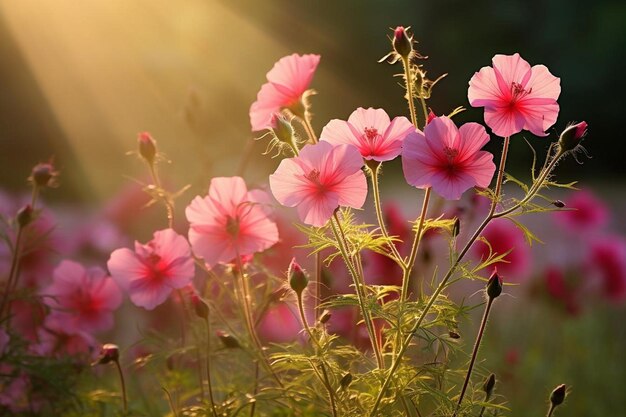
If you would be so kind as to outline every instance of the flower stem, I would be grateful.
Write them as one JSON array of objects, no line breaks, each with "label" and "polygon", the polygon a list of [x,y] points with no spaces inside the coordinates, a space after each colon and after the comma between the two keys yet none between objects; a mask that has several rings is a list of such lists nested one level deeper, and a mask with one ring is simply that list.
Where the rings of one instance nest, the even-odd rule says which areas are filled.
[{"label": "flower stem", "polygon": [[403,57],[402,61],[404,69],[405,87],[407,92],[406,97],[409,107],[410,114],[413,125],[417,128],[418,126],[414,101],[413,86],[413,82],[410,69],[410,62],[408,57]]},{"label": "flower stem", "polygon": [[493,218],[493,216],[501,190],[509,143],[509,137],[505,137],[499,170],[496,181],[495,195],[489,213],[470,238],[438,286],[430,297],[428,302],[414,325],[403,342],[399,351],[394,359],[385,379],[382,385],[369,416],[373,417],[378,409],[391,380],[414,336],[420,328],[422,323],[429,312],[435,301],[446,286],[449,280],[456,270],[464,257],[485,228]]},{"label": "flower stem", "polygon": [[241,260],[241,256],[237,253],[236,260],[239,271],[241,290],[241,301],[243,306],[245,322],[251,339],[259,355],[262,359],[266,369],[274,378],[282,389],[283,385],[278,376],[271,366],[268,359],[265,355],[262,345],[256,331],[252,314],[250,303],[251,302],[248,287],[243,268],[243,264]]},{"label": "flower stem", "polygon": [[315,255],[315,315],[316,321],[318,321],[321,313],[319,307],[321,300],[322,273],[322,260],[321,256],[318,251]]},{"label": "flower stem", "polygon": [[214,417],[217,417],[217,415],[213,393],[211,375],[211,348],[210,350],[211,332],[210,321],[208,317],[206,317],[205,320],[207,330],[206,353],[206,368],[207,376],[208,390],[210,405]]},{"label": "flower stem", "polygon": [[381,203],[380,193],[378,181],[382,164],[379,161],[373,169],[369,168],[371,172],[371,178],[375,207],[376,214],[379,226],[382,234],[386,239],[391,252],[396,259],[397,264],[402,262],[402,258],[395,245],[390,239],[384,220]]},{"label": "flower stem", "polygon": [[120,381],[123,403],[123,409],[125,414],[127,413],[128,409],[127,398],[125,381],[122,369],[120,365],[119,360],[115,360],[114,362],[116,366],[118,373]]},{"label": "flower stem", "polygon": [[163,201],[165,206],[168,222],[168,227],[173,229],[173,206],[167,195],[165,191],[162,187],[160,179],[154,163],[148,163],[150,169],[150,173],[153,180],[154,184],[157,188],[157,192]]},{"label": "flower stem", "polygon": [[307,111],[304,116],[305,117],[299,118],[301,117],[298,118],[302,123],[305,129],[310,142],[314,144],[318,143],[318,139],[311,124],[309,112]]},{"label": "flower stem", "polygon": [[495,298],[489,297],[485,309],[484,313],[473,349],[471,358],[463,385],[456,407],[453,417],[457,417],[456,416],[460,407],[466,391],[473,369],[473,368],[482,339],[488,318],[493,302]]},{"label": "flower stem", "polygon": [[425,191],[422,207],[416,232],[414,238],[409,258],[403,269],[403,276],[401,298],[401,302],[405,302],[408,298],[409,284],[410,278],[417,256],[419,245],[421,241],[423,231],[428,207],[431,193],[431,189],[429,186]]},{"label": "flower stem", "polygon": [[547,415],[546,417],[551,417],[556,407],[554,404],[551,404]]},{"label": "flower stem", "polygon": [[422,97],[420,96],[419,98],[420,100],[423,113],[424,117],[424,127],[425,127],[428,120],[428,111],[426,103],[426,100]]},{"label": "flower stem", "polygon": [[[16,285],[17,284],[18,272],[17,274],[19,261],[21,257],[21,247],[23,232],[23,226],[18,226],[15,244],[12,256],[10,269],[9,276],[6,283],[3,294],[2,301],[0,305],[0,320],[2,319],[4,314],[5,308],[8,308],[7,303],[9,294]],[[9,320],[7,320],[8,325]],[[10,314],[10,308],[9,311]]]},{"label": "flower stem", "polygon": [[366,300],[366,295],[363,290],[365,286],[362,279],[354,266],[352,258],[349,254],[348,246],[348,242],[336,212],[330,222],[334,234],[338,242],[340,251],[353,279],[354,284],[360,307],[374,353],[376,357],[377,363],[379,369],[384,369],[384,361],[377,342],[377,338],[372,320],[368,310],[365,304]]}]

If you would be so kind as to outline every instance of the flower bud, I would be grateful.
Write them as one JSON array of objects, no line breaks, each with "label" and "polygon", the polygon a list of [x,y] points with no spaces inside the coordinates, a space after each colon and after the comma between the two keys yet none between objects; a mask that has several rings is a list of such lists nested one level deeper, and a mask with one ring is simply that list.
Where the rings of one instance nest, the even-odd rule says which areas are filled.
[{"label": "flower bud", "polygon": [[33,218],[33,210],[31,205],[29,204],[28,204],[24,206],[18,211],[16,218],[17,220],[17,224],[22,228],[26,226],[32,222]]},{"label": "flower bud", "polygon": [[117,345],[113,344],[106,344],[102,346],[99,357],[94,364],[106,364],[112,362],[119,362],[119,349]]},{"label": "flower bud", "polygon": [[495,374],[490,374],[486,379],[484,382],[483,386],[483,390],[486,394],[487,401],[491,396],[496,382]]},{"label": "flower bud", "polygon": [[459,235],[460,231],[460,219],[457,217],[455,220],[452,230],[452,235],[453,237],[457,237]]},{"label": "flower bud", "polygon": [[488,281],[486,291],[488,296],[490,300],[497,298],[502,292],[502,280],[497,273],[495,269]]},{"label": "flower bud", "polygon": [[231,349],[240,348],[240,345],[238,341],[235,337],[224,331],[220,330],[218,330],[217,332],[216,330],[216,335],[220,340],[224,346],[226,348]]},{"label": "flower bud", "polygon": [[331,319],[332,315],[330,311],[328,310],[324,310],[320,316],[319,321],[321,324],[325,324]]},{"label": "flower bud", "polygon": [[402,26],[398,26],[394,31],[394,37],[392,42],[395,52],[403,58],[407,60],[413,49],[412,40],[407,33],[405,28]]},{"label": "flower bud", "polygon": [[40,163],[34,166],[28,179],[33,184],[38,187],[42,187],[54,186],[55,184],[54,180],[58,173],[51,162],[46,163]]},{"label": "flower bud", "polygon": [[190,297],[195,313],[198,317],[203,319],[208,320],[209,316],[209,307],[207,303],[200,297],[196,293],[192,293]]},{"label": "flower bud", "polygon": [[561,151],[565,152],[570,151],[576,148],[587,133],[587,123],[584,121],[576,124],[572,124],[567,127],[561,134],[559,140],[559,144]]},{"label": "flower bud", "polygon": [[566,395],[566,386],[565,384],[561,384],[554,389],[551,394],[550,399],[552,406],[555,407],[563,403]]},{"label": "flower bud", "polygon": [[559,200],[554,200],[556,201],[552,202],[553,205],[558,208],[563,208],[565,207],[565,203],[563,201]]},{"label": "flower bud", "polygon": [[426,125],[428,124],[437,117],[435,113],[431,110],[430,109],[426,120]]},{"label": "flower bud", "polygon": [[294,142],[294,130],[292,124],[284,117],[278,114],[274,114],[272,126],[276,126],[271,129],[274,136],[277,140],[281,142],[290,144]]},{"label": "flower bud", "polygon": [[138,134],[138,142],[139,154],[151,165],[153,164],[157,153],[156,142],[148,132],[142,132]]},{"label": "flower bud", "polygon": [[346,389],[351,383],[353,379],[353,378],[352,374],[348,372],[341,378],[340,382],[340,386],[342,389]]},{"label": "flower bud", "polygon": [[448,333],[450,338],[455,339],[460,339],[461,336],[460,335],[457,331],[453,330],[449,330]]},{"label": "flower bud", "polygon": [[293,258],[289,266],[288,273],[289,283],[292,290],[299,296],[300,296],[308,284],[308,278],[305,272],[295,260],[295,258]]}]

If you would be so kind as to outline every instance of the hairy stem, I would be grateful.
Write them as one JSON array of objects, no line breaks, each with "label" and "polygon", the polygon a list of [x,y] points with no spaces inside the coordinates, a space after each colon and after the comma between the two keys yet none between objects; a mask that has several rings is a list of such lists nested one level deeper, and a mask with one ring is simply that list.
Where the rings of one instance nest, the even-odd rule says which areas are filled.
[{"label": "hairy stem", "polygon": [[299,118],[301,117],[297,118],[302,122],[302,124],[305,129],[310,142],[314,144],[318,143],[318,139],[311,124],[309,112],[307,111],[304,116],[305,117]]},{"label": "hairy stem", "polygon": [[379,226],[382,234],[386,239],[391,252],[396,259],[398,264],[402,262],[402,258],[395,245],[390,239],[384,220],[382,209],[379,186],[378,182],[382,163],[378,163],[372,170],[370,167],[371,175],[372,189],[374,198],[375,210]]},{"label": "hairy stem", "polygon": [[340,251],[352,277],[360,307],[374,353],[376,357],[377,363],[379,369],[384,369],[384,361],[380,351],[374,326],[369,311],[365,305],[366,297],[364,290],[365,285],[361,276],[357,271],[354,265],[352,257],[349,255],[348,242],[341,226],[341,224],[336,212],[330,222],[334,234],[338,242]]},{"label": "hairy stem", "polygon": [[488,318],[493,302],[494,298],[490,297],[487,302],[482,320],[480,326],[479,331],[476,338],[471,358],[466,375],[453,417],[457,417],[456,416],[460,407],[470,380],[474,365],[482,339]]},{"label": "hairy stem", "polygon": [[410,62],[408,57],[403,57],[402,61],[404,70],[405,86],[407,92],[406,97],[409,107],[410,114],[413,125],[418,129],[418,125],[414,101],[413,84],[410,68]]},{"label": "hairy stem", "polygon": [[168,197],[165,193],[165,191],[162,187],[160,179],[154,163],[149,163],[150,173],[154,183],[158,190],[159,195],[163,201],[164,205],[165,205],[168,223],[168,228],[173,228],[173,207],[172,203]]},{"label": "hairy stem", "polygon": [[409,284],[410,278],[417,256],[417,254],[423,231],[431,193],[431,187],[426,188],[423,201],[417,228],[408,260],[405,265],[403,276],[401,298],[401,302],[405,302],[408,298]]}]

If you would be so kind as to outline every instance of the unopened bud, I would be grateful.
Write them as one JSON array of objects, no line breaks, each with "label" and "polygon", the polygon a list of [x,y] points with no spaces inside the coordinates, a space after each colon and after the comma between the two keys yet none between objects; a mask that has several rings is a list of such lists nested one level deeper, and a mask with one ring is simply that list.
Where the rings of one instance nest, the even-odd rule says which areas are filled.
[{"label": "unopened bud", "polygon": [[200,297],[196,293],[192,293],[190,297],[194,310],[197,316],[203,319],[208,320],[209,314],[209,307],[207,303]]},{"label": "unopened bud", "polygon": [[325,324],[331,319],[332,315],[330,311],[328,310],[324,310],[320,316],[319,321],[321,324]]},{"label": "unopened bud", "polygon": [[499,276],[495,269],[488,281],[486,291],[488,296],[490,300],[497,298],[502,292],[502,280]]},{"label": "unopened bud", "polygon": [[139,154],[151,165],[153,164],[157,153],[156,142],[148,132],[142,132],[138,134],[138,142]]},{"label": "unopened bud", "polygon": [[459,235],[460,231],[460,219],[457,217],[455,220],[452,230],[452,235],[453,237],[457,237]]},{"label": "unopened bud", "polygon": [[217,332],[216,330],[216,335],[220,340],[224,346],[225,347],[231,349],[241,348],[240,347],[240,345],[238,341],[235,337],[224,331],[220,330],[218,330]]},{"label": "unopened bud", "polygon": [[403,58],[407,60],[413,49],[412,40],[407,33],[405,28],[402,26],[398,26],[394,31],[394,37],[392,42],[395,52]]},{"label": "unopened bud", "polygon": [[490,374],[486,379],[484,382],[483,386],[483,390],[486,394],[487,401],[491,396],[496,382],[495,374]]},{"label": "unopened bud", "polygon": [[58,173],[51,162],[46,163],[40,163],[34,166],[31,172],[31,174],[28,180],[38,187],[43,187],[54,186],[55,182],[54,180]]},{"label": "unopened bud", "polygon": [[299,296],[300,296],[308,284],[308,278],[305,272],[295,260],[295,258],[293,258],[289,266],[288,273],[289,283],[292,290]]},{"label": "unopened bud", "polygon": [[563,201],[559,200],[554,200],[556,201],[552,202],[553,205],[558,208],[563,208],[565,207],[565,203]]},{"label": "unopened bud", "polygon": [[587,133],[588,124],[584,121],[574,124],[570,124],[561,134],[559,140],[559,145],[562,152],[570,151],[576,148]]},{"label": "unopened bud", "polygon": [[276,126],[271,129],[273,134],[275,138],[282,142],[290,144],[294,142],[294,130],[289,120],[278,114],[273,115],[273,121],[272,125]]},{"label": "unopened bud", "polygon": [[460,339],[461,336],[460,335],[457,331],[451,330],[450,329],[448,333],[450,338],[455,339]]},{"label": "unopened bud", "polygon": [[353,379],[353,378],[352,374],[348,372],[341,378],[340,382],[340,386],[342,389],[346,389],[351,383]]},{"label": "unopened bud", "polygon": [[19,210],[16,217],[17,220],[17,224],[22,228],[26,226],[32,222],[33,218],[33,210],[31,205],[27,204]]},{"label": "unopened bud", "polygon": [[427,117],[426,124],[426,125],[428,124],[437,117],[435,113],[431,110],[430,109]]},{"label": "unopened bud", "polygon": [[555,407],[563,403],[566,395],[566,384],[562,384],[558,386],[552,391],[550,398],[551,403]]},{"label": "unopened bud", "polygon": [[99,357],[94,364],[106,364],[112,362],[117,362],[119,359],[119,349],[117,345],[113,344],[106,344],[102,346]]}]

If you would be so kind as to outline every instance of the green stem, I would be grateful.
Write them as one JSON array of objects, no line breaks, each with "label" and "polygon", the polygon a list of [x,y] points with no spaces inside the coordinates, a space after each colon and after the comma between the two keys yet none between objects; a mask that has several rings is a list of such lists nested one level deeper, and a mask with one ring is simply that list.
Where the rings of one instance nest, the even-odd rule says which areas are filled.
[{"label": "green stem", "polygon": [[471,247],[491,220],[492,220],[501,190],[509,143],[509,137],[505,137],[499,169],[496,182],[495,195],[489,213],[468,241],[442,280],[429,299],[427,304],[413,327],[409,332],[392,364],[382,385],[369,416],[373,417],[377,410],[391,381],[394,373],[400,364],[404,354],[408,348],[414,336],[420,328],[423,321],[433,305],[435,301],[446,286],[448,281],[458,267],[460,263]]},{"label": "green stem", "polygon": [[247,284],[240,255],[237,253],[236,260],[238,269],[239,269],[241,300],[243,306],[245,322],[251,339],[256,349],[258,354],[262,360],[265,368],[273,377],[281,388],[284,387],[280,379],[271,366],[268,359],[265,355],[263,348],[255,328],[250,302],[251,302]]},{"label": "green stem", "polygon": [[424,117],[424,127],[425,127],[428,120],[428,112],[427,108],[426,101],[423,97],[420,96],[419,98],[420,100],[423,113]]},{"label": "green stem", "polygon": [[418,128],[415,106],[413,98],[413,83],[411,75],[410,66],[410,62],[408,57],[403,57],[402,61],[404,69],[405,81],[405,86],[407,93],[407,99],[409,107],[412,124],[417,128]]},{"label": "green stem", "polygon": [[402,264],[402,258],[395,245],[390,239],[384,220],[382,209],[379,186],[378,181],[382,164],[379,161],[373,169],[369,168],[371,175],[372,188],[374,199],[376,215],[381,232],[385,238],[391,252],[396,259],[396,263]]},{"label": "green stem", "polygon": [[551,417],[555,409],[556,408],[554,404],[551,404],[551,405],[548,412],[547,417]]},{"label": "green stem", "polygon": [[320,311],[319,306],[321,302],[322,266],[322,259],[320,253],[316,251],[315,258],[315,313],[316,323],[319,319],[320,315]]},{"label": "green stem", "polygon": [[366,298],[363,290],[366,285],[362,282],[362,278],[358,273],[354,265],[347,246],[348,242],[336,212],[330,222],[334,234],[338,242],[339,249],[353,279],[360,307],[374,353],[376,357],[377,363],[379,369],[384,369],[384,361],[378,345],[377,338],[372,320],[368,310],[365,304]]},{"label": "green stem", "polygon": [[216,411],[212,385],[211,374],[211,348],[210,350],[211,332],[210,321],[208,317],[206,317],[205,320],[207,331],[206,354],[206,367],[207,377],[208,389],[210,404],[212,411],[214,417],[217,417],[217,413]]},{"label": "green stem", "polygon": [[173,206],[167,195],[165,195],[165,191],[162,187],[160,179],[154,163],[149,163],[150,173],[154,183],[158,190],[159,195],[163,201],[165,206],[167,215],[168,223],[168,228],[173,228]]},{"label": "green stem", "polygon": [[120,365],[119,360],[115,360],[114,362],[116,366],[118,373],[120,381],[122,394],[123,404],[123,409],[125,414],[127,413],[128,409],[127,398],[125,381],[122,369]]},{"label": "green stem", "polygon": [[429,186],[425,191],[422,207],[416,232],[414,238],[409,258],[405,265],[403,276],[401,298],[401,302],[405,302],[408,298],[410,276],[414,266],[417,256],[418,249],[420,244],[431,194],[431,189]]},{"label": "green stem", "polygon": [[456,417],[467,389],[471,376],[475,362],[482,339],[488,318],[493,302],[494,298],[489,298],[486,306],[477,337],[475,341],[471,358],[466,375],[453,417]]},{"label": "green stem", "polygon": [[310,120],[310,116],[308,112],[305,112],[305,113],[304,117],[299,117],[299,119],[302,123],[306,131],[308,137],[311,143],[314,144],[318,143],[318,140],[313,128]]},{"label": "green stem", "polygon": [[[21,257],[21,244],[23,233],[23,226],[18,226],[15,244],[12,256],[9,276],[6,285],[4,289],[2,301],[0,305],[0,321],[3,317],[4,312],[7,307],[8,298],[9,294],[16,285],[17,283],[17,275],[19,261]],[[10,308],[8,312],[10,314]]]}]

